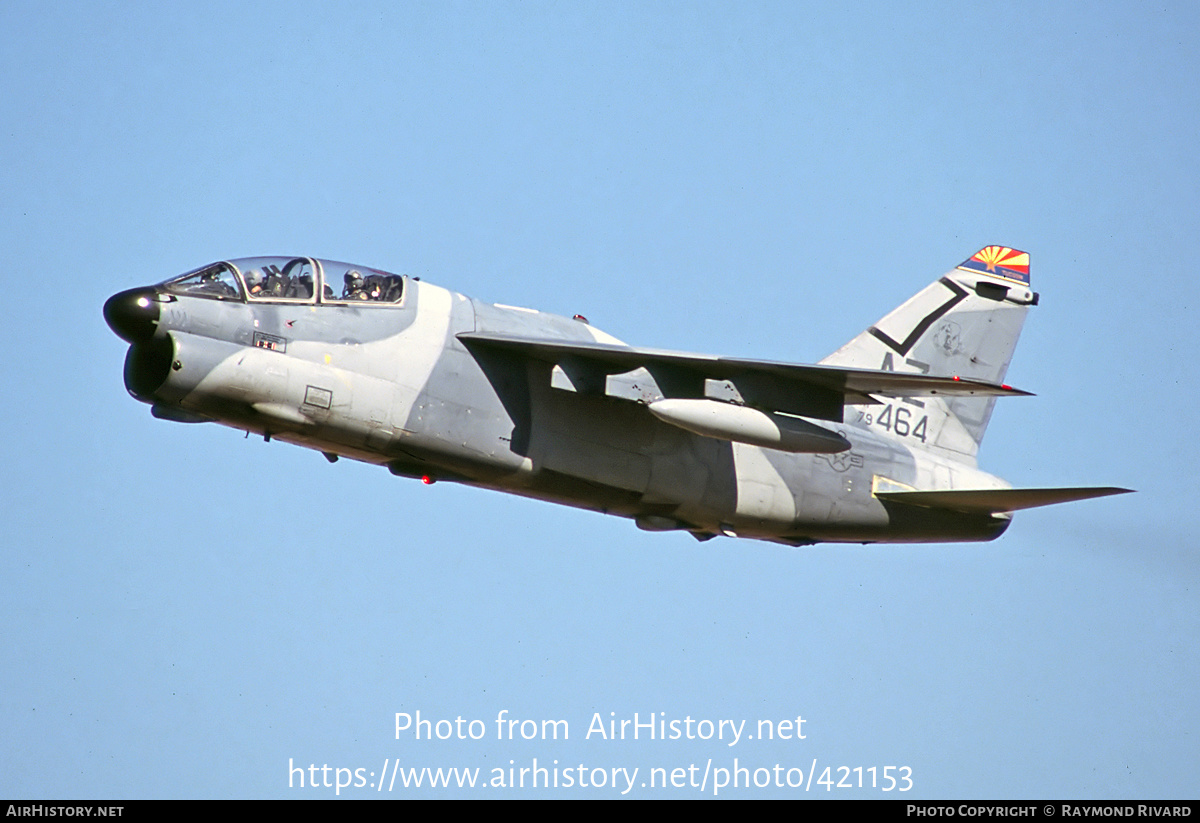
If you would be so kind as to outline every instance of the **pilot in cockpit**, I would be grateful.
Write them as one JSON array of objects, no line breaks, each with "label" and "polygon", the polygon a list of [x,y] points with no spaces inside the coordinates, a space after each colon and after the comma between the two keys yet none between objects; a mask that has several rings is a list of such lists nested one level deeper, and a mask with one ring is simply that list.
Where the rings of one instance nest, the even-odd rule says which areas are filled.
[{"label": "pilot in cockpit", "polygon": [[245,279],[249,295],[253,297],[261,296],[263,291],[265,278],[262,272],[256,269],[251,269],[245,273]]},{"label": "pilot in cockpit", "polygon": [[344,282],[343,299],[357,299],[364,300],[368,299],[368,295],[364,290],[364,280],[361,274],[355,270],[351,270],[344,275]]}]

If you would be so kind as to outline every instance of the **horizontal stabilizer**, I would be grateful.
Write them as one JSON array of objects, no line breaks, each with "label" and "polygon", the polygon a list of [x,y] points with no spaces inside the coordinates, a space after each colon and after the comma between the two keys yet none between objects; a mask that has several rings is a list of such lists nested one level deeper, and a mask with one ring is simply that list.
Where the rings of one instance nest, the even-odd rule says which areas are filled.
[{"label": "horizontal stabilizer", "polygon": [[1018,510],[1132,492],[1132,490],[1113,487],[1077,487],[1071,488],[1010,489],[909,491],[882,491],[874,493],[876,497],[883,500],[931,508],[938,508],[978,514],[1010,512]]},{"label": "horizontal stabilizer", "polygon": [[878,403],[880,397],[962,396],[1026,396],[1030,393],[1004,385],[975,379],[825,365],[806,365],[744,359],[558,339],[530,338],[513,335],[482,332],[470,332],[457,335],[467,345],[506,351],[555,364],[567,361],[588,366],[603,374],[619,374],[645,367],[653,374],[658,368],[688,373],[699,379],[729,380],[736,384],[772,383],[783,392],[821,392],[840,400],[836,416],[819,414],[809,409],[791,409],[776,405],[774,409],[841,421],[841,405]]}]

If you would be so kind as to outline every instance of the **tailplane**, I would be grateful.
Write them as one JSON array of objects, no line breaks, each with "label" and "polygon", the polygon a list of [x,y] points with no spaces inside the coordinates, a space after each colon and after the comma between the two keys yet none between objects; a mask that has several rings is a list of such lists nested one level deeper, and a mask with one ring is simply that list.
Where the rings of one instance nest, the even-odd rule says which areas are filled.
[{"label": "tailplane", "polygon": [[[976,379],[998,384],[1003,382],[1029,308],[1038,303],[1038,295],[1030,289],[1029,254],[1004,246],[986,246],[824,360],[821,364]],[[991,397],[913,398],[901,400],[894,412],[892,406],[854,406],[854,414],[888,428],[892,421],[904,421],[903,431],[897,426],[896,435],[918,436],[924,447],[951,451],[955,459],[973,464],[997,398]]]},{"label": "tailplane", "polygon": [[875,495],[878,499],[931,508],[947,509],[972,514],[995,514],[1106,496],[1131,493],[1128,489],[1112,487],[1080,487],[1076,488],[1047,488],[997,489],[876,491]]}]

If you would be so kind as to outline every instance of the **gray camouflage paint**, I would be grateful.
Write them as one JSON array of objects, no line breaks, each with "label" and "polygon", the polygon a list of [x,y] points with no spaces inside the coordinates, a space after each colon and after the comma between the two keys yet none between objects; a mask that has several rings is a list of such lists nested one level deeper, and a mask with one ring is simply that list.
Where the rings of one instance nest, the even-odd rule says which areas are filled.
[{"label": "gray camouflage paint", "polygon": [[[751,370],[699,383],[648,354],[648,366],[614,374],[597,368],[587,351],[548,358],[490,343],[489,336],[589,344],[624,345],[582,321],[521,308],[489,304],[407,277],[398,303],[332,301],[334,274],[347,265],[311,260],[329,278],[323,298],[305,300],[247,300],[245,270],[269,258],[224,263],[239,294],[210,295],[196,274],[114,296],[104,309],[111,326],[130,343],[125,385],[159,417],[187,422],[211,421],[339,456],[386,466],[396,475],[452,480],[627,517],[650,530],[685,529],[701,539],[726,533],[799,545],[821,541],[908,542],[993,539],[1007,528],[1011,515],[1004,511],[961,511],[876,497],[876,490],[1006,489],[1008,484],[976,469],[975,456],[996,397],[883,398],[882,404],[845,406],[844,420],[809,420],[850,439],[850,450],[833,454],[792,453],[694,434],[656,418],[646,405],[664,397],[693,396],[737,401],[764,378]],[[939,280],[822,363],[836,367],[961,376],[997,384],[1003,379],[1027,310],[1037,299],[1026,288],[977,287],[988,278],[960,269]]]}]

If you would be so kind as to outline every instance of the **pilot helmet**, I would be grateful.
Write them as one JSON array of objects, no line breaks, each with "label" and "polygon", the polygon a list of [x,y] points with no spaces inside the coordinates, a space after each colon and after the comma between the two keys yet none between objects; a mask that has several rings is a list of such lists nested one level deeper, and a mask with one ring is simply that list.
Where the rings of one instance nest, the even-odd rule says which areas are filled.
[{"label": "pilot helmet", "polygon": [[248,287],[252,289],[263,284],[264,276],[261,271],[254,269],[249,269],[245,274],[245,279]]},{"label": "pilot helmet", "polygon": [[357,270],[351,270],[345,275],[344,279],[346,286],[352,289],[362,289],[364,281],[362,276]]}]

